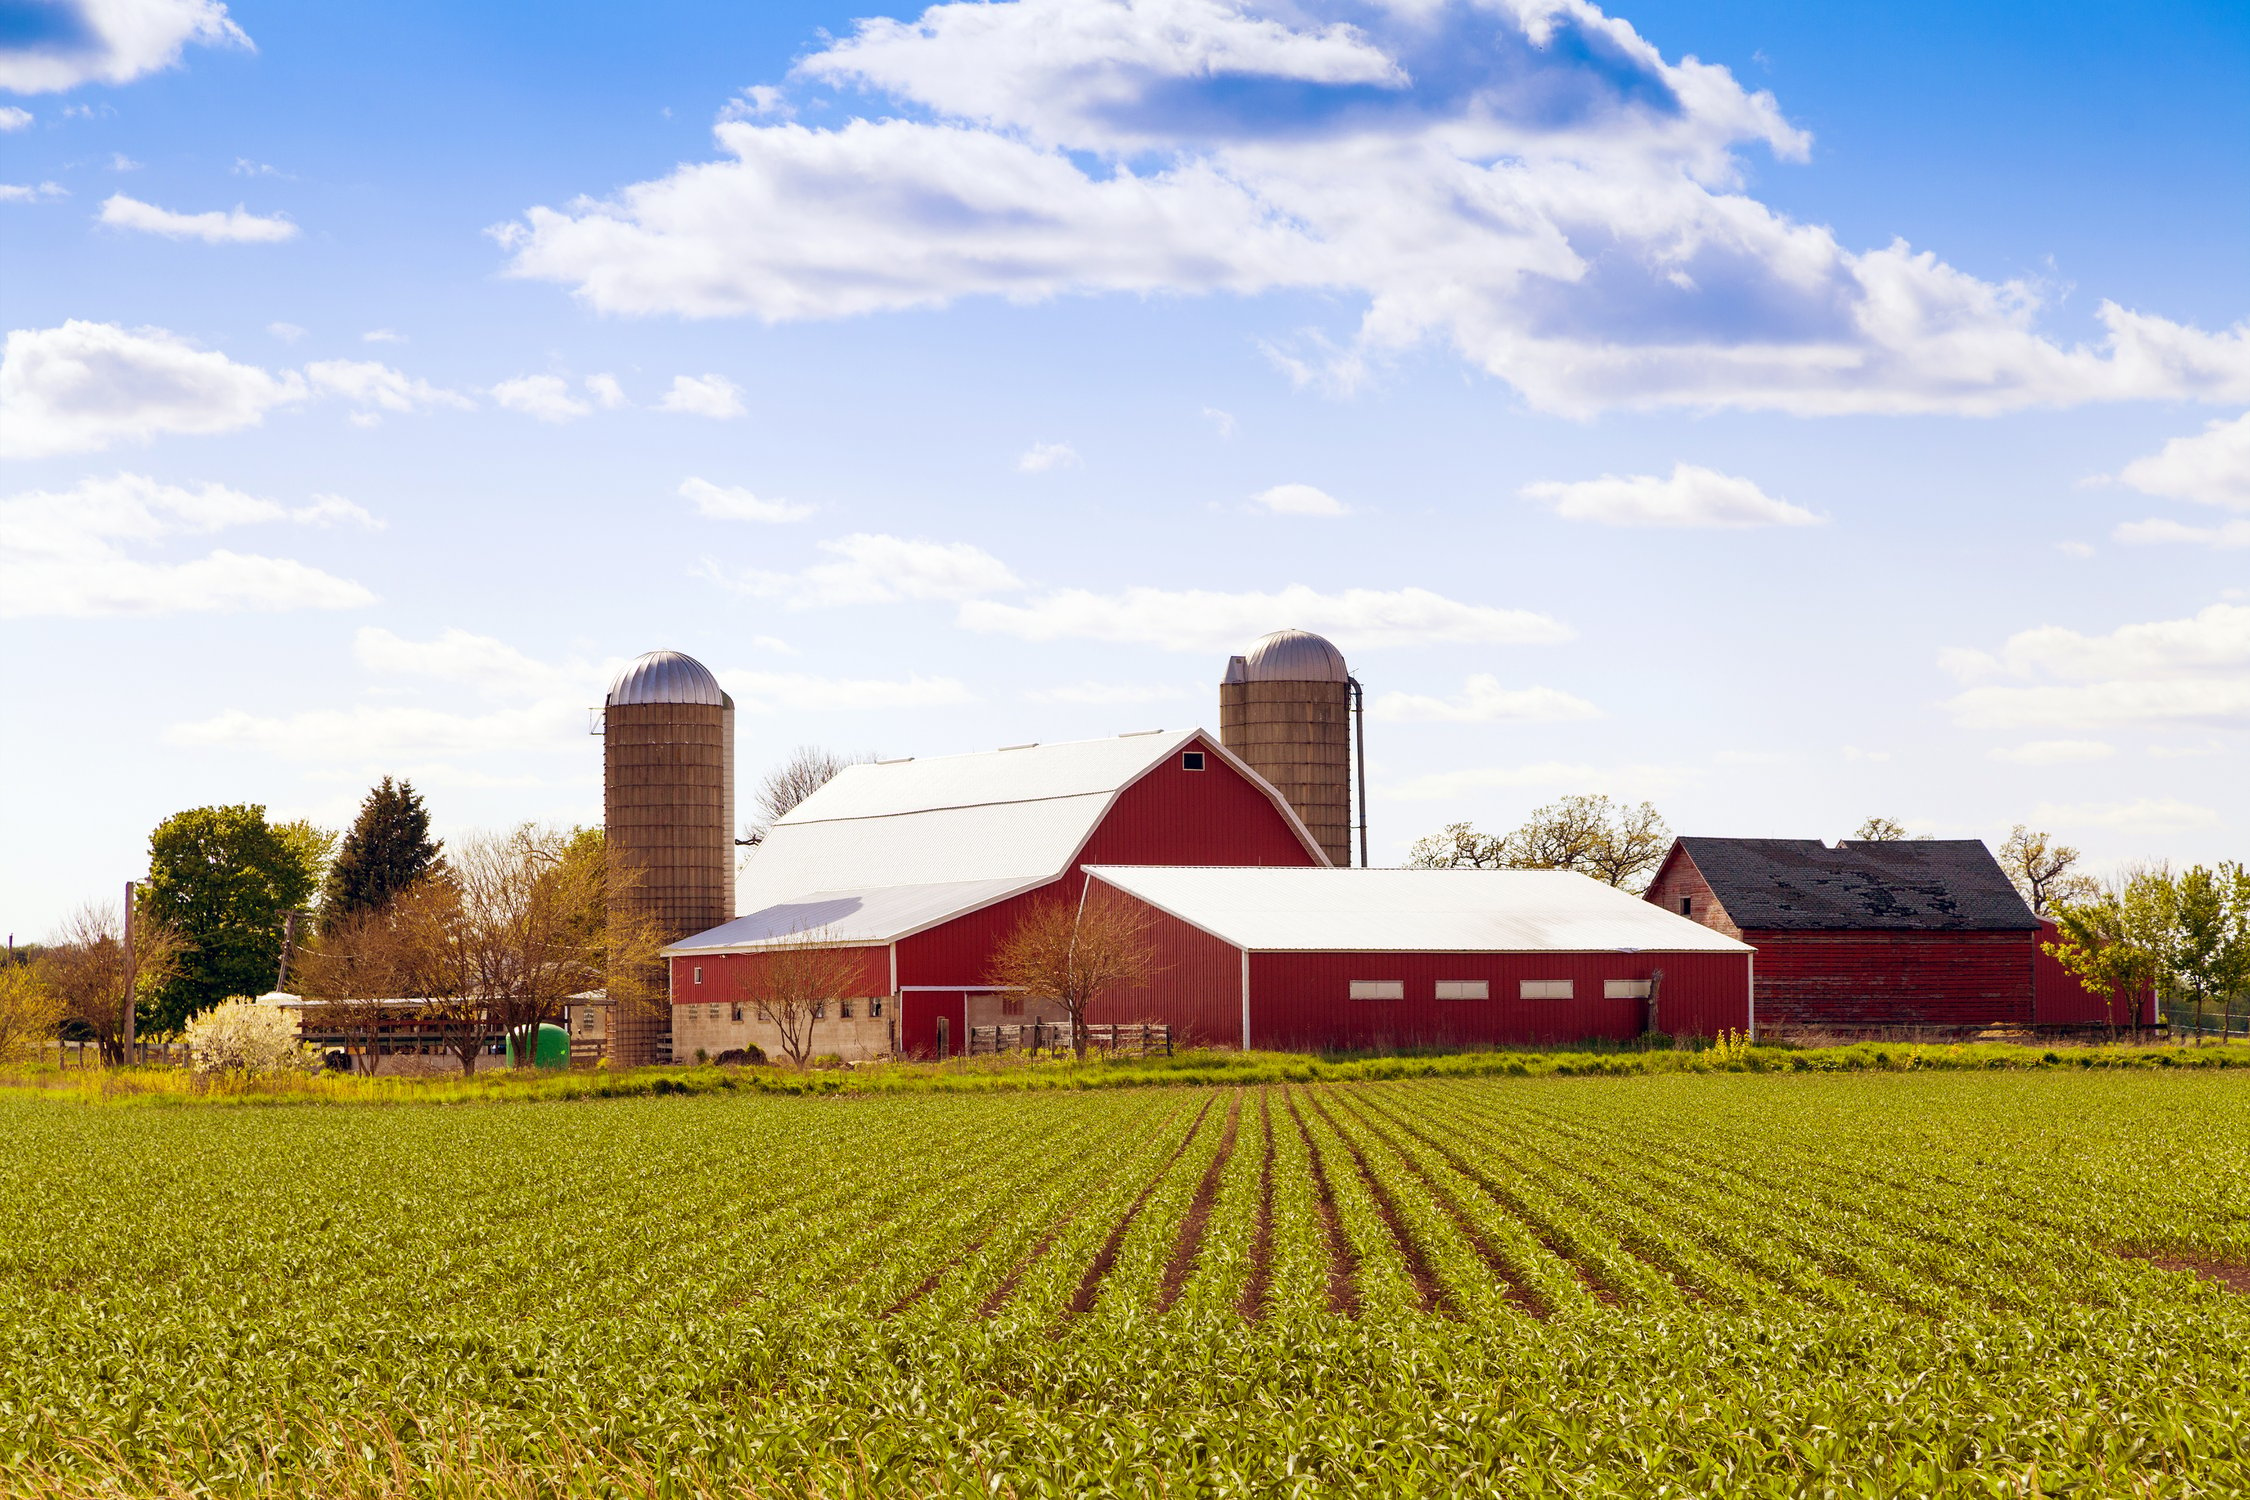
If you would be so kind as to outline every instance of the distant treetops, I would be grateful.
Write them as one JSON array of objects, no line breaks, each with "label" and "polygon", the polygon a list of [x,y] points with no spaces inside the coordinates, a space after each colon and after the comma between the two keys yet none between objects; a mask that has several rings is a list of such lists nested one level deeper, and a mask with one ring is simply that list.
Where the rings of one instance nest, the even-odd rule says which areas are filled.
[{"label": "distant treetops", "polygon": [[409,782],[386,777],[365,797],[352,828],[346,833],[327,875],[320,902],[323,925],[382,908],[433,870],[440,860],[442,844],[429,838],[430,817],[423,802]]}]

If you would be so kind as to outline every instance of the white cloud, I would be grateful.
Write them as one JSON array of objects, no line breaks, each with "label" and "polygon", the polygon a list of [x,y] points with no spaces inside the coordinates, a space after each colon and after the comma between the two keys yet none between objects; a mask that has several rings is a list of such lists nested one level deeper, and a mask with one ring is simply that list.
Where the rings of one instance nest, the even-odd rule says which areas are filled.
[{"label": "white cloud", "polygon": [[269,409],[306,398],[307,384],[295,373],[274,374],[197,347],[165,330],[70,320],[57,328],[11,331],[0,359],[0,457],[37,457],[96,450],[120,441],[146,441],[161,433],[218,433],[258,424]]},{"label": "white cloud", "polygon": [[126,173],[141,170],[145,164],[119,152],[111,155],[108,162],[109,169],[119,173]]},{"label": "white cloud", "polygon": [[77,0],[51,7],[42,32],[0,48],[0,87],[18,93],[60,92],[88,82],[120,84],[175,64],[189,43],[255,48],[248,37],[228,16],[226,6],[216,0]]},{"label": "white cloud", "polygon": [[800,674],[728,671],[717,674],[742,711],[749,713],[791,711],[878,710],[963,704],[978,700],[955,678],[914,676],[904,680],[880,680],[831,678]]},{"label": "white cloud", "polygon": [[282,321],[267,324],[267,332],[286,343],[293,343],[304,336],[308,330],[299,325]]},{"label": "white cloud", "polygon": [[2033,810],[2032,817],[2036,823],[2065,827],[2089,825],[2128,830],[2170,831],[2210,824],[2218,820],[2216,811],[2169,797],[2139,799],[2124,803],[2094,804],[2041,804]]},{"label": "white cloud", "polygon": [[1346,505],[1314,486],[1297,483],[1286,483],[1269,488],[1252,496],[1251,504],[1271,514],[1331,517],[1339,517],[1349,513]]},{"label": "white cloud", "polygon": [[181,239],[196,239],[211,244],[276,243],[296,238],[300,229],[285,216],[258,216],[238,205],[233,211],[174,212],[119,193],[103,201],[98,221],[108,226]]},{"label": "white cloud", "polygon": [[1207,406],[1202,409],[1202,416],[1212,423],[1219,437],[1223,439],[1231,438],[1235,432],[1237,424],[1233,415],[1221,409]]},{"label": "white cloud", "polygon": [[2250,548],[2250,519],[2229,520],[2211,527],[2198,527],[2163,518],[2153,518],[2144,521],[2120,524],[2113,532],[2114,539],[2122,543],[2137,545],[2176,543],[2197,544],[2223,550]]},{"label": "white cloud", "polygon": [[1450,800],[1489,790],[1563,789],[1617,796],[1647,796],[1674,789],[1693,778],[1694,773],[1683,768],[1657,765],[1601,767],[1581,763],[1544,762],[1525,765],[1479,768],[1426,774],[1377,789],[1380,796],[1401,800]]},{"label": "white cloud", "polygon": [[276,167],[247,158],[238,156],[235,160],[230,170],[233,175],[253,177],[267,177],[285,180],[294,180],[293,175],[282,171]]},{"label": "white cloud", "polygon": [[583,386],[595,403],[605,409],[619,409],[630,404],[620,384],[612,374],[598,373],[584,377]]},{"label": "white cloud", "polygon": [[15,106],[0,106],[0,133],[11,133],[24,130],[34,123],[34,117],[28,110]]},{"label": "white cloud", "polygon": [[1284,625],[1328,634],[1346,649],[1438,643],[1537,644],[1567,640],[1573,632],[1551,618],[1529,611],[1461,603],[1417,587],[1389,591],[1358,589],[1325,595],[1302,584],[1269,593],[1133,588],[1109,596],[1078,588],[1058,591],[1020,606],[973,598],[962,605],[958,621],[967,628],[1041,640],[1079,638],[1150,644],[1185,652],[1232,649]]},{"label": "white cloud", "polygon": [[572,395],[568,383],[560,377],[551,375],[518,377],[500,382],[491,388],[490,393],[499,406],[551,423],[567,422],[589,414],[593,408],[589,403]]},{"label": "white cloud", "polygon": [[144,555],[175,539],[256,524],[322,525],[343,520],[370,527],[378,524],[360,507],[332,495],[295,510],[218,485],[170,486],[135,474],[82,480],[68,492],[32,491],[0,499],[0,617],[133,615],[190,612],[227,612],[358,607],[375,600],[367,588],[297,561],[224,550],[186,558],[164,559]]},{"label": "white cloud", "polygon": [[2103,303],[2097,344],[2065,344],[2041,332],[2039,286],[1977,279],[1901,242],[1857,251],[1755,199],[1745,188],[1758,157],[1805,160],[1810,144],[1771,97],[1694,58],[1670,62],[1629,25],[1580,0],[1426,1],[1360,9],[1356,26],[1310,19],[1301,6],[1210,0],[1023,0],[1010,4],[934,4],[913,21],[869,20],[800,61],[801,79],[883,95],[867,116],[819,129],[730,108],[714,126],[718,157],[560,209],[535,207],[497,232],[514,275],[562,282],[597,310],[788,321],[929,306],[985,295],[1022,303],[1075,294],[1329,292],[1358,307],[1358,331],[1324,364],[1342,382],[1420,344],[1442,343],[1552,412],[1683,405],[1790,411],[1988,411],[2142,397],[2250,400],[2250,324],[2215,334]]},{"label": "white cloud", "polygon": [[744,488],[720,486],[696,477],[689,477],[679,486],[679,493],[693,503],[698,513],[707,518],[772,523],[786,523],[805,519],[814,513],[814,506],[783,500],[762,499]]},{"label": "white cloud", "polygon": [[429,641],[411,641],[383,628],[361,628],[354,640],[354,657],[364,668],[379,675],[427,678],[470,686],[489,696],[580,697],[593,690],[599,674],[593,670],[574,671],[541,662],[496,639],[452,627]]},{"label": "white cloud", "polygon": [[1021,582],[1001,561],[973,545],[859,533],[817,544],[838,560],[816,564],[794,574],[748,570],[720,580],[757,596],[779,598],[793,608],[896,602],[903,600],[972,600],[981,595],[1021,588]]},{"label": "white cloud", "polygon": [[1369,707],[1369,716],[1377,721],[1475,723],[1508,722],[1552,722],[1601,718],[1601,711],[1588,701],[1552,688],[1505,689],[1492,674],[1475,674],[1465,681],[1463,692],[1449,699],[1395,692],[1383,694]]},{"label": "white cloud", "polygon": [[2250,510],[2250,412],[2231,420],[2212,421],[2201,434],[2170,439],[2159,451],[2129,463],[2117,476],[2122,482],[2145,493],[2231,509]]},{"label": "white cloud", "polygon": [[379,362],[334,360],[311,362],[304,370],[314,390],[348,399],[371,414],[374,409],[395,413],[406,413],[424,408],[441,406],[457,409],[472,409],[474,403],[458,393],[434,386],[420,377],[412,377]]},{"label": "white cloud", "polygon": [[1996,748],[1987,753],[1993,759],[2017,764],[2038,766],[2083,763],[2110,758],[2115,754],[2115,747],[2106,742],[2086,740],[2042,740],[2011,747]]},{"label": "white cloud", "polygon": [[0,183],[0,202],[42,202],[69,196],[68,190],[61,185],[51,181],[43,181],[37,184],[18,184]]},{"label": "white cloud", "polygon": [[695,415],[724,420],[743,416],[745,411],[738,386],[722,375],[708,374],[701,377],[675,376],[669,389],[658,404],[658,410]]},{"label": "white cloud", "polygon": [[167,744],[184,747],[256,750],[290,759],[359,763],[415,755],[578,750],[586,738],[584,706],[558,701],[466,714],[410,705],[368,704],[270,718],[234,708],[197,721],[172,725],[161,736]]},{"label": "white cloud", "polygon": [[2067,556],[2079,559],[2086,559],[2095,556],[2095,549],[2089,544],[2075,540],[2063,540],[2055,543],[2055,548]]},{"label": "white cloud", "polygon": [[[2188,618],[2123,626],[2106,635],[2091,636],[2064,627],[2048,626],[2016,633],[1996,654],[1955,648],[1941,655],[1941,666],[1964,682],[1985,682],[1955,696],[1949,704],[1958,723],[1974,728],[2089,728],[2141,724],[2250,722],[2250,605],[2217,603]],[[2030,685],[2005,685],[1989,679],[2014,676]]]},{"label": "white cloud", "polygon": [[1176,701],[1188,696],[1179,686],[1159,684],[1109,683],[1094,681],[1083,682],[1043,689],[1026,690],[1021,696],[1028,702],[1081,705],[1130,705]]},{"label": "white cloud", "polygon": [[1019,472],[1031,473],[1044,472],[1063,467],[1078,467],[1081,462],[1080,456],[1069,443],[1035,443],[1018,458],[1016,466]]},{"label": "white cloud", "polygon": [[369,343],[402,344],[409,342],[408,336],[386,327],[369,330],[361,334],[362,341]]},{"label": "white cloud", "polygon": [[1625,527],[1728,528],[1816,525],[1822,520],[1814,513],[1763,492],[1754,481],[1677,461],[1669,477],[1651,475],[1615,476],[1576,482],[1540,482],[1523,486],[1522,496],[1546,503],[1562,518]]}]

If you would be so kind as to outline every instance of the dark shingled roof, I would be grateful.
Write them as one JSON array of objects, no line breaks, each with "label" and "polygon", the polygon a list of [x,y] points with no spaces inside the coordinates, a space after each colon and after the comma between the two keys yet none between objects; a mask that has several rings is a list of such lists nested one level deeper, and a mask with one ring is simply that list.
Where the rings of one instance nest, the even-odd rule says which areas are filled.
[{"label": "dark shingled roof", "polygon": [[2039,924],[1985,845],[1979,840],[1846,841],[1831,849],[1818,840],[1683,837],[1678,841],[1734,923],[1743,930],[1850,931],[1975,931],[2034,930]]}]

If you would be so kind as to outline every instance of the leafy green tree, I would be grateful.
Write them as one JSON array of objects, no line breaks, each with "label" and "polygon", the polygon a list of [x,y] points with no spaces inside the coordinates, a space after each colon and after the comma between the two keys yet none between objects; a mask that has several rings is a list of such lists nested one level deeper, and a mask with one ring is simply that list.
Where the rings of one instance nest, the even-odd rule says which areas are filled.
[{"label": "leafy green tree", "polygon": [[2199,1045],[2205,1011],[2214,999],[2222,1004],[2223,1035],[2231,1029],[2234,996],[2250,983],[2250,878],[2240,866],[2223,865],[2217,870],[2198,865],[2187,870],[2171,883],[2170,924],[2167,963],[2173,983],[2194,1005]]},{"label": "leafy green tree", "polygon": [[441,845],[429,838],[430,814],[409,782],[386,777],[365,798],[328,871],[322,903],[323,922],[338,921],[378,910],[430,872],[440,857]]},{"label": "leafy green tree", "polygon": [[191,808],[168,819],[151,834],[149,879],[145,897],[148,912],[180,935],[187,947],[175,973],[159,991],[149,1020],[154,1031],[175,1030],[196,1014],[231,996],[255,996],[271,988],[276,979],[286,913],[307,903],[315,888],[301,841],[291,839],[267,821],[262,805]]}]

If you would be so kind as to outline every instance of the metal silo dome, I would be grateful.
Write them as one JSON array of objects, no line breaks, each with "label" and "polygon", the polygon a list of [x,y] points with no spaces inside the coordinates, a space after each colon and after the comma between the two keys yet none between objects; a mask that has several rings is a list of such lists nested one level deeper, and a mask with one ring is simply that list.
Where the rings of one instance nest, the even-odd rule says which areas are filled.
[{"label": "metal silo dome", "polygon": [[1346,683],[1350,678],[1344,657],[1336,646],[1323,637],[1303,630],[1285,629],[1262,637],[1242,660],[1243,682],[1303,682]]},{"label": "metal silo dome", "polygon": [[677,651],[661,650],[645,654],[623,668],[610,685],[604,704],[609,707],[652,704],[691,704],[719,707],[729,706],[725,693],[710,670],[694,659]]}]

